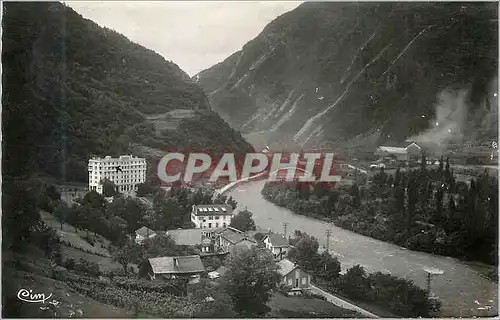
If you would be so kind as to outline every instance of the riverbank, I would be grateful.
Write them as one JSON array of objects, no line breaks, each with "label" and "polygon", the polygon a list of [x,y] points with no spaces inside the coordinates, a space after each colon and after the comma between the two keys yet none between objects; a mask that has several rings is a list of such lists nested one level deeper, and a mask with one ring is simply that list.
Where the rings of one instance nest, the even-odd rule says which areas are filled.
[{"label": "riverbank", "polygon": [[[316,213],[305,205],[302,210],[298,210],[293,200],[286,198],[286,194],[277,194],[276,192],[282,192],[265,185],[261,192],[262,196],[268,201],[278,206],[291,210],[296,214],[305,216],[320,220],[350,231],[379,240],[395,244],[405,249],[414,250],[439,255],[446,257],[448,256],[455,257],[460,255],[447,248],[444,243],[439,243],[433,242],[432,245],[424,246],[418,242],[405,241],[401,238],[394,237],[390,230],[386,219],[381,215],[376,219],[368,219],[360,214],[350,213],[344,215],[329,217]],[[498,283],[498,270],[495,265],[491,265],[476,261],[460,259],[465,263],[473,268],[477,271],[484,277],[494,282]],[[441,253],[453,253],[447,255]]]},{"label": "riverbank", "polygon": [[292,211],[269,202],[260,194],[266,181],[254,181],[235,186],[228,194],[237,201],[239,209],[247,209],[253,213],[253,218],[256,224],[278,233],[283,233],[283,222],[287,222],[287,231],[301,230],[317,238],[322,247],[325,243],[327,230],[331,231],[329,251],[338,258],[342,265],[343,270],[359,264],[365,268],[368,273],[381,272],[412,280],[417,285],[422,288],[427,288],[426,280],[427,274],[425,270],[430,268],[442,270],[444,274],[432,278],[432,294],[436,296],[442,301],[441,317],[492,317],[498,315],[498,284],[484,278],[473,268],[454,258],[432,255],[427,253],[408,250],[396,245],[371,238],[338,227],[332,224],[310,217],[293,213]]},{"label": "riverbank", "polygon": [[493,266],[498,262],[497,249],[495,238],[498,212],[497,195],[495,191],[498,181],[484,175],[477,177],[476,183],[468,186],[460,183],[438,171],[430,171],[418,172],[414,171],[410,174],[397,173],[394,177],[383,172],[374,175],[374,183],[359,187],[355,185],[349,188],[323,188],[318,185],[307,186],[295,183],[266,183],[261,193],[266,200],[291,210],[297,214],[309,216],[332,223],[344,229],[413,250],[457,258],[463,261],[476,261]]}]

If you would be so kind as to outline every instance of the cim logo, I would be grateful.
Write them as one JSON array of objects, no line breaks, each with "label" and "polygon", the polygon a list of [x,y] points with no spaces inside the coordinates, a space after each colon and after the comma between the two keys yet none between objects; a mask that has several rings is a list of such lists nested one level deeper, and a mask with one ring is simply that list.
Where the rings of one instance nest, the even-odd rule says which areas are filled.
[{"label": "cim logo", "polygon": [[217,157],[213,157],[207,153],[191,153],[187,155],[181,153],[173,152],[165,155],[159,162],[157,167],[159,179],[166,184],[173,184],[179,182],[187,183],[204,179],[213,182],[222,180],[233,182],[258,176],[271,181],[295,181],[307,183],[316,182],[334,183],[340,181],[340,176],[334,174],[334,153],[308,153],[303,154],[295,153],[251,153],[243,155],[236,155],[232,153],[226,153]]}]

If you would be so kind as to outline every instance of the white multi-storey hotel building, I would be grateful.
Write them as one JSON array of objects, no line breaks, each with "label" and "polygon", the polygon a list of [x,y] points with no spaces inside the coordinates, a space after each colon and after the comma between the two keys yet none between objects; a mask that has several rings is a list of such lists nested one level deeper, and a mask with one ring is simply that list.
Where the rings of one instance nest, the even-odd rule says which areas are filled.
[{"label": "white multi-storey hotel building", "polygon": [[209,228],[224,228],[229,226],[234,215],[233,210],[231,206],[226,204],[214,204],[212,205],[193,205],[191,215],[191,221],[195,224],[196,228]]},{"label": "white multi-storey hotel building", "polygon": [[102,195],[103,189],[102,183],[106,178],[117,186],[117,191],[127,193],[137,191],[138,184],[144,183],[146,180],[146,171],[147,167],[145,159],[132,156],[133,155],[125,155],[118,158],[113,158],[109,156],[102,158],[93,158],[89,160],[88,170],[89,172],[89,190],[94,190]]}]

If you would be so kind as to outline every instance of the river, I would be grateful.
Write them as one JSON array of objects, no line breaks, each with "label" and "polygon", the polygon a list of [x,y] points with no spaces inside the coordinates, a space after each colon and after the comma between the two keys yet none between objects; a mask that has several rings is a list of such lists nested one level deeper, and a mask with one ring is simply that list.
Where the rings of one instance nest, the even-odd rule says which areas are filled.
[{"label": "river", "polygon": [[295,214],[289,210],[275,205],[265,200],[261,194],[265,181],[254,181],[238,184],[229,193],[238,203],[239,209],[246,208],[253,213],[256,224],[260,227],[283,233],[283,222],[287,222],[287,233],[291,234],[295,230],[301,230],[318,238],[321,247],[326,241],[326,230],[331,229],[330,252],[339,258],[344,270],[348,267],[358,264],[362,265],[368,272],[378,271],[391,274],[395,276],[409,278],[422,288],[426,288],[426,273],[423,268],[430,268],[442,270],[443,274],[434,276],[431,283],[431,290],[442,302],[442,317],[497,316],[498,285],[456,259],[407,250],[398,246],[348,231],[317,219]]}]

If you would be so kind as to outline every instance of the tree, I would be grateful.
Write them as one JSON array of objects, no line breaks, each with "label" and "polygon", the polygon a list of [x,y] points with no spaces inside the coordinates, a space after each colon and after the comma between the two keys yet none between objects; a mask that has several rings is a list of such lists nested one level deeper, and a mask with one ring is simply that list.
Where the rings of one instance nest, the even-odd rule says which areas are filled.
[{"label": "tree", "polygon": [[157,202],[154,207],[154,216],[155,226],[157,229],[166,230],[183,227],[186,221],[190,217],[186,213],[185,209],[181,208],[176,198],[168,198],[160,202]]},{"label": "tree", "polygon": [[402,181],[401,172],[399,166],[396,170],[394,178],[394,183],[393,181],[394,187],[395,187],[399,186]]},{"label": "tree", "polygon": [[396,211],[397,212],[403,214],[405,209],[405,190],[403,186],[399,185],[395,188],[394,193],[394,203]]},{"label": "tree", "polygon": [[328,281],[331,281],[338,278],[341,270],[341,265],[339,261],[336,257],[332,257],[329,252],[325,251],[320,255],[318,272],[318,276]]},{"label": "tree", "polygon": [[2,187],[3,194],[2,195],[2,230],[3,248],[10,248],[15,249],[23,245],[25,239],[29,238],[33,230],[38,224],[40,221],[40,216],[36,204],[37,202],[33,194],[24,187],[18,183],[9,181],[5,181]]},{"label": "tree", "polygon": [[216,256],[211,256],[207,257],[204,257],[202,261],[204,266],[207,271],[213,271],[218,269],[222,264],[220,259]]},{"label": "tree", "polygon": [[118,216],[123,219],[127,222],[127,229],[128,233],[132,233],[144,225],[144,218],[146,211],[146,207],[140,203],[136,199],[126,198],[117,198],[110,204],[108,204],[106,212],[108,217]]},{"label": "tree", "polygon": [[66,220],[69,214],[70,209],[66,203],[67,202],[60,202],[57,206],[54,211],[54,214],[56,218],[60,223],[60,229],[62,230],[63,228],[63,224]]},{"label": "tree", "polygon": [[254,221],[252,218],[253,214],[249,211],[245,209],[245,210],[241,211],[233,217],[231,221],[230,226],[244,232],[252,230],[256,230],[256,226]]},{"label": "tree", "polygon": [[427,167],[427,160],[425,152],[422,152],[421,161],[420,168],[421,166],[421,172],[425,172]]},{"label": "tree", "polygon": [[231,297],[235,307],[236,312],[242,317],[250,318],[253,317],[262,317],[271,310],[266,304],[269,300],[272,294],[277,288],[280,278],[277,265],[274,261],[273,255],[267,250],[263,248],[253,247],[249,250],[244,250],[240,251],[235,255],[230,256],[227,265],[228,270],[222,278],[223,287]]},{"label": "tree", "polygon": [[234,211],[237,207],[237,201],[231,196],[230,196],[227,201],[227,204],[231,205],[231,206],[233,209]]},{"label": "tree", "polygon": [[442,187],[438,187],[438,188],[435,194],[436,212],[436,219],[439,221],[443,216],[443,205],[444,191]]},{"label": "tree", "polygon": [[455,202],[454,195],[450,194],[449,196],[448,203],[448,213],[449,217],[454,217],[456,210],[456,206]]},{"label": "tree", "polygon": [[128,264],[132,263],[136,264],[140,264],[144,258],[143,248],[139,245],[132,241],[128,241],[122,246],[118,247],[112,251],[112,259],[123,267],[124,272],[127,273],[128,271]]},{"label": "tree", "polygon": [[193,248],[189,246],[183,246],[177,245],[173,239],[169,236],[164,234],[160,234],[150,239],[146,239],[143,244],[146,249],[146,255],[150,258],[165,256],[179,256],[186,255],[197,254],[197,251]]},{"label": "tree", "polygon": [[59,201],[61,198],[61,194],[54,185],[50,185],[45,191],[44,194],[48,196],[52,201]]},{"label": "tree", "polygon": [[442,155],[439,160],[438,173],[438,177],[440,180],[443,176],[444,170],[443,172],[444,166],[444,160]]},{"label": "tree", "polygon": [[203,279],[200,282],[189,287],[191,294],[191,302],[194,306],[193,318],[237,318],[238,314],[234,310],[233,303],[231,297],[224,288],[218,287],[210,284],[210,282]]},{"label": "tree", "polygon": [[352,184],[354,185],[350,188],[350,194],[352,198],[352,206],[355,208],[359,208],[361,204],[361,200],[359,188],[356,184]]},{"label": "tree", "polygon": [[113,182],[108,179],[104,179],[102,183],[103,189],[103,196],[106,197],[113,197],[118,194],[117,188],[116,186]]},{"label": "tree", "polygon": [[341,286],[343,290],[349,297],[356,298],[361,298],[365,296],[369,289],[369,284],[367,280],[366,273],[363,267],[359,265],[355,265],[347,270],[346,274],[341,277]]},{"label": "tree", "polygon": [[444,174],[445,180],[448,184],[450,179],[452,175],[450,169],[450,160],[448,156],[446,159],[445,166],[445,170]]},{"label": "tree", "polygon": [[299,233],[296,232],[297,241],[294,248],[291,249],[288,255],[289,259],[295,262],[302,267],[310,271],[314,271],[318,269],[319,261],[318,248],[319,250],[319,244],[316,238],[305,233],[301,233],[299,230]]},{"label": "tree", "polygon": [[37,227],[37,229],[34,234],[35,234],[35,239],[38,246],[44,251],[46,256],[51,260],[58,262],[56,263],[61,263],[60,238],[56,231],[49,227],[42,221]]},{"label": "tree", "polygon": [[106,201],[102,195],[93,190],[85,194],[85,195],[81,201],[81,204],[84,205],[88,204],[92,207],[96,209],[101,210],[104,212]]},{"label": "tree", "polygon": [[155,192],[155,187],[150,184],[146,183],[142,183],[137,186],[137,190],[136,195],[140,197],[148,196],[149,195],[153,195]]}]

